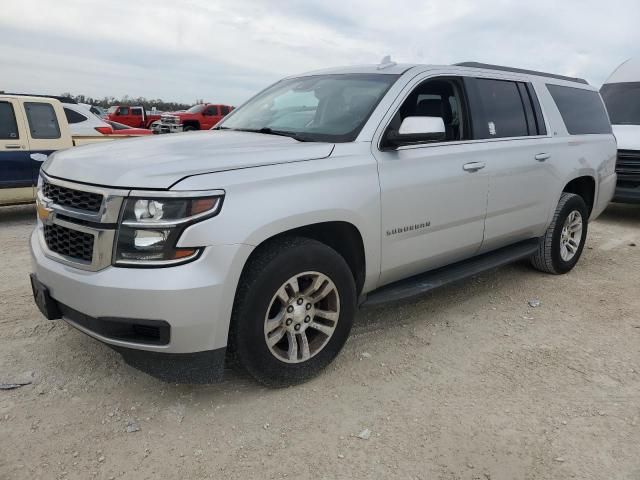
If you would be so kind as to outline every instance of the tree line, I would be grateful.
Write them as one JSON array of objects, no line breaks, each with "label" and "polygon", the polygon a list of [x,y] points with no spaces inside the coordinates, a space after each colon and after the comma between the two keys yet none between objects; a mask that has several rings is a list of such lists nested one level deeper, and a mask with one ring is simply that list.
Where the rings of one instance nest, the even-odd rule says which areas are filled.
[{"label": "tree line", "polygon": [[144,97],[130,97],[126,95],[121,98],[117,98],[112,96],[106,96],[102,98],[95,98],[83,95],[76,95],[66,92],[60,95],[71,99],[79,103],[84,103],[99,106],[105,108],[115,105],[134,106],[142,106],[147,110],[151,110],[154,106],[157,110],[164,111],[168,111],[185,110],[195,104],[204,103],[203,99],[197,100],[192,104],[188,104],[175,102],[168,102],[161,99],[148,99]]}]

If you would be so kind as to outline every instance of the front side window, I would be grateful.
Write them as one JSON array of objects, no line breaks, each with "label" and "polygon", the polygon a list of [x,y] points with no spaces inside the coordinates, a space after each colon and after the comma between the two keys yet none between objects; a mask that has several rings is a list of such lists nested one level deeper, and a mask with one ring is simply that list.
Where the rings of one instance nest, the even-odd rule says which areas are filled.
[{"label": "front side window", "polygon": [[186,109],[186,113],[195,114],[201,113],[204,110],[205,106],[201,104],[200,104],[190,107],[187,111]]},{"label": "front side window", "polygon": [[221,115],[226,115],[230,112],[230,108],[227,106],[221,106]]},{"label": "front side window", "polygon": [[129,108],[127,107],[120,107],[119,112],[118,114],[123,116],[128,115],[129,115]]},{"label": "front side window", "polygon": [[19,133],[13,105],[8,102],[0,102],[0,140],[14,140],[19,139]]},{"label": "front side window", "polygon": [[416,87],[408,96],[390,123],[388,129],[398,131],[403,120],[408,117],[438,117],[442,118],[445,128],[445,141],[456,141],[470,138],[466,115],[463,111],[463,88],[460,79],[439,78],[427,80]]},{"label": "front side window", "polygon": [[597,91],[583,89],[550,84],[546,85],[562,117],[568,132],[572,135],[595,134],[607,134],[612,132],[611,127],[602,99]]},{"label": "front side window", "polygon": [[287,79],[279,82],[256,96],[240,108],[233,111],[217,128],[278,134],[291,136],[301,141],[349,142],[354,140],[379,102],[398,76],[387,74],[331,74]]},{"label": "front side window", "polygon": [[32,138],[37,139],[55,139],[60,138],[61,134],[55,111],[52,105],[47,103],[33,102],[25,102],[25,110]]},{"label": "front side window", "polygon": [[640,82],[623,82],[621,83],[612,83],[603,85],[600,92],[605,103],[612,124],[617,125],[640,125]]},{"label": "front side window", "polygon": [[483,116],[482,121],[474,122],[474,138],[483,139],[528,136],[529,132],[527,115],[517,83],[511,81],[477,78],[475,82],[476,86],[476,101],[480,106]]},{"label": "front side window", "polygon": [[65,107],[64,109],[65,115],[69,124],[74,124],[83,122],[87,120],[87,117],[75,111]]},{"label": "front side window", "polygon": [[218,111],[216,106],[209,106],[205,112],[204,115],[214,116],[218,115]]}]

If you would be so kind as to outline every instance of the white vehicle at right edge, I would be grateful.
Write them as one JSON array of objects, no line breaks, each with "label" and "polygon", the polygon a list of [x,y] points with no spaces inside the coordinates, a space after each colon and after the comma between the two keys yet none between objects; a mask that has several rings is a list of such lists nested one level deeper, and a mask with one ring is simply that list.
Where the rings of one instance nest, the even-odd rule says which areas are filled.
[{"label": "white vehicle at right edge", "polygon": [[601,94],[607,107],[618,145],[618,157],[616,169],[618,176],[618,182],[613,202],[630,203],[640,203],[640,57],[629,59],[617,68],[601,88]]},{"label": "white vehicle at right edge", "polygon": [[168,381],[206,382],[220,377],[228,348],[255,379],[273,387],[302,382],[323,370],[340,352],[350,333],[357,307],[407,299],[443,284],[521,259],[530,259],[535,269],[552,274],[568,273],[578,262],[585,244],[589,221],[597,217],[611,200],[615,187],[616,141],[599,91],[583,80],[532,71],[473,63],[447,66],[387,63],[339,68],[293,76],[277,82],[225,117],[213,130],[163,135],[54,153],[42,167],[38,189],[38,222],[31,238],[33,269],[31,280],[35,302],[48,319],[62,319],[91,337],[117,348],[129,363]]}]

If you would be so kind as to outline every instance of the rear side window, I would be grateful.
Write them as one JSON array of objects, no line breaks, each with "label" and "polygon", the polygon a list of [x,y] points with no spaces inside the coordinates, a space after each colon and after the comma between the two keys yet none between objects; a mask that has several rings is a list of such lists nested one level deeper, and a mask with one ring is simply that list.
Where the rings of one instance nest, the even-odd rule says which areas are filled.
[{"label": "rear side window", "polygon": [[560,112],[568,132],[572,135],[593,134],[607,134],[612,132],[611,126],[602,100],[598,92],[589,90],[550,84],[546,85]]},{"label": "rear side window", "polygon": [[141,108],[132,108],[131,110],[131,114],[134,115],[138,116],[142,116],[143,113]]},{"label": "rear side window", "polygon": [[59,126],[53,106],[47,103],[33,102],[24,102],[28,122],[32,138],[37,139],[59,139],[61,135]]},{"label": "rear side window", "polygon": [[478,78],[476,82],[476,92],[477,100],[481,107],[483,114],[483,121],[474,123],[474,137],[480,139],[529,136],[529,119],[525,110],[522,97],[517,83],[512,81],[485,79]]},{"label": "rear side window", "polygon": [[223,116],[228,114],[229,112],[230,114],[230,108],[227,106],[221,106],[221,113]]},{"label": "rear side window", "polygon": [[19,138],[19,133],[14,110],[12,104],[8,102],[0,102],[0,140],[14,140]]},{"label": "rear side window", "polygon": [[79,113],[75,111],[68,108],[64,108],[65,115],[69,124],[74,124],[83,122],[87,120],[87,117],[86,117]]}]

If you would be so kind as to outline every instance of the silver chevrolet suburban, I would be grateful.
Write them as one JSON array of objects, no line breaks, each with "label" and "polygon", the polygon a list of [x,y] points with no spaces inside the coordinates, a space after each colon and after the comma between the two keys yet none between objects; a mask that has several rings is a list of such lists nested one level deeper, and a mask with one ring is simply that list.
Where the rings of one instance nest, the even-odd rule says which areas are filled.
[{"label": "silver chevrolet suburban", "polygon": [[260,382],[277,387],[309,379],[330,363],[346,342],[358,306],[404,300],[446,283],[521,259],[530,259],[535,269],[554,274],[570,272],[580,257],[586,240],[588,221],[597,217],[611,200],[616,184],[616,142],[599,92],[581,79],[477,63],[448,66],[399,65],[388,61],[380,65],[340,68],[289,77],[265,89],[210,130],[82,147],[52,154],[42,167],[37,192],[37,226],[31,238],[33,269],[31,280],[36,303],[48,319],[62,319],[83,332],[119,350],[127,362],[167,381],[208,382],[220,377],[227,352]]}]

